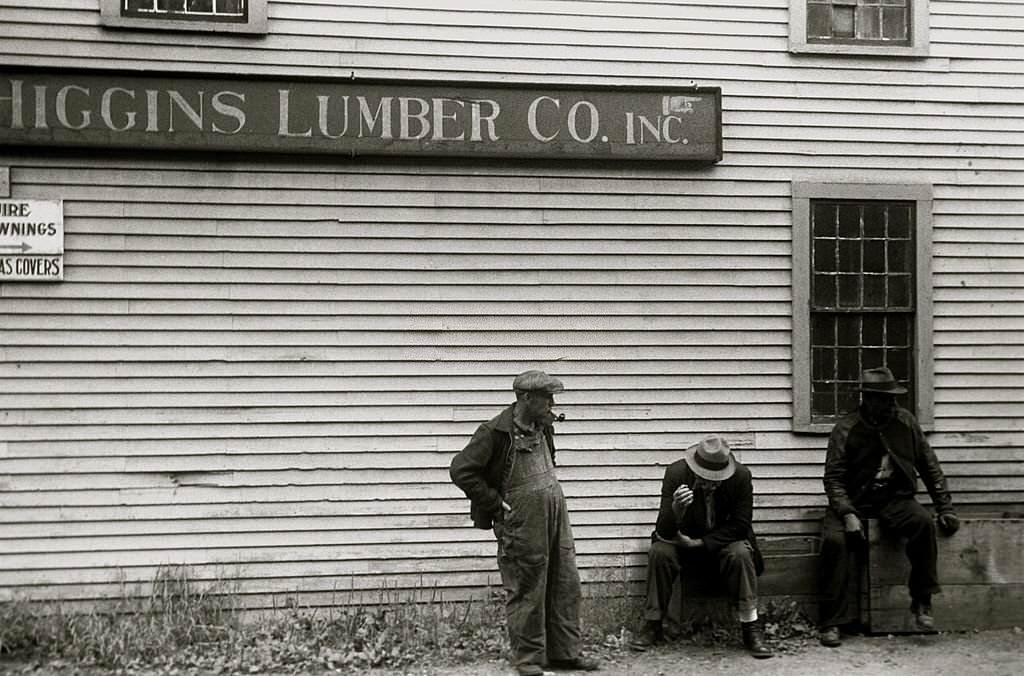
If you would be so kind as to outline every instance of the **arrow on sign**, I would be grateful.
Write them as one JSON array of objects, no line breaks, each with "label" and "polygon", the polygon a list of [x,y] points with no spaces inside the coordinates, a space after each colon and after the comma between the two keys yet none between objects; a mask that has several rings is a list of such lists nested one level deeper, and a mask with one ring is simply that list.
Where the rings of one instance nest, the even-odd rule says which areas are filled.
[{"label": "arrow on sign", "polygon": [[19,245],[0,245],[0,250],[20,250],[21,253],[24,253],[33,248],[25,242],[23,242]]}]

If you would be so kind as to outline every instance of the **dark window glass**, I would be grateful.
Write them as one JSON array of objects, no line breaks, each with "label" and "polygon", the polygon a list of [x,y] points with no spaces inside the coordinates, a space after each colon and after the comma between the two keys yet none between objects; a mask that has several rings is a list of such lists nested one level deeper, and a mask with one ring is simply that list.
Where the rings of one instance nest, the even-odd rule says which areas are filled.
[{"label": "dark window glass", "polygon": [[[863,369],[887,365],[903,384],[912,389],[914,300],[913,295],[914,269],[913,212],[909,202],[841,200],[813,200],[811,204],[812,262],[811,317],[811,401],[813,422],[830,422],[855,407],[859,400],[859,377]],[[910,407],[914,401],[912,392],[903,398],[902,405]]]},{"label": "dark window glass", "polygon": [[807,39],[812,42],[820,42],[888,44],[909,44],[911,0],[807,0]]},{"label": "dark window glass", "polygon": [[160,19],[243,22],[247,21],[247,0],[122,0],[121,14],[125,16]]}]

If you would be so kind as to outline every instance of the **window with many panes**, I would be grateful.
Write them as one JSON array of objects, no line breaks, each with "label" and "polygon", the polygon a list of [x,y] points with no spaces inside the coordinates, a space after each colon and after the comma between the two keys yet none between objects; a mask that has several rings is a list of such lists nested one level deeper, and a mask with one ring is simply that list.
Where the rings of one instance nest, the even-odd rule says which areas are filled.
[{"label": "window with many panes", "polygon": [[899,397],[901,406],[917,413],[924,423],[930,420],[930,298],[927,262],[921,261],[922,239],[930,243],[930,190],[925,186],[888,186],[794,183],[794,328],[794,423],[802,431],[828,430],[837,419],[858,406],[860,371],[887,365],[909,392]]},{"label": "window with many panes", "polygon": [[790,0],[790,50],[794,52],[812,52],[842,54],[873,54],[895,56],[924,56],[928,54],[929,38],[928,0]]},{"label": "window with many panes", "polygon": [[129,16],[159,18],[157,17],[170,17],[191,20],[206,20],[240,22],[245,21],[247,16],[247,8],[245,0],[122,0],[122,16]]},{"label": "window with many panes", "polygon": [[263,34],[267,33],[267,0],[100,0],[101,24],[108,27],[121,28]]},{"label": "window with many panes", "polygon": [[807,0],[807,39],[814,42],[841,41],[871,41],[907,44],[910,33],[910,0]]}]

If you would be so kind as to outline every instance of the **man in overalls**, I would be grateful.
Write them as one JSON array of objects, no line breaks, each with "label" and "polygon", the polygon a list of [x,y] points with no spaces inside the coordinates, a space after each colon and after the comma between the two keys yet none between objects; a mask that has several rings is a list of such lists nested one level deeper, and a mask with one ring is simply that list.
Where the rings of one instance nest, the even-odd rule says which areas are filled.
[{"label": "man in overalls", "polygon": [[513,664],[521,676],[540,676],[545,666],[555,669],[595,671],[599,668],[595,661],[582,657],[579,622],[580,582],[575,560],[575,548],[564,497],[555,473],[555,448],[553,440],[553,395],[564,390],[561,381],[543,372],[532,370],[519,374],[512,383],[517,402],[480,426],[469,443],[451,462],[450,475],[454,483],[470,498],[472,519],[477,528],[493,529],[498,542],[498,563],[506,595],[506,612]]}]

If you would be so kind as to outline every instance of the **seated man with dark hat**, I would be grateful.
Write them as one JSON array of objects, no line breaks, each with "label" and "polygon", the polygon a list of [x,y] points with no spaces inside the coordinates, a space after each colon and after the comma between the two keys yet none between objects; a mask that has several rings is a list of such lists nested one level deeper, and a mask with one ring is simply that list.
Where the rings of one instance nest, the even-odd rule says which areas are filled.
[{"label": "seated man with dark hat", "polygon": [[660,509],[650,550],[647,571],[646,626],[630,647],[642,651],[664,639],[663,624],[673,585],[679,575],[695,574],[715,577],[724,583],[729,592],[741,625],[744,645],[753,658],[769,658],[773,653],[765,646],[757,615],[757,577],[764,567],[752,526],[753,491],[750,471],[733,457],[726,441],[721,436],[713,435],[688,448],[683,458],[667,467],[662,486]]},{"label": "seated man with dark hat", "polygon": [[907,392],[887,367],[864,370],[860,382],[861,402],[859,408],[836,423],[829,438],[824,471],[824,485],[829,504],[824,518],[822,546],[820,554],[820,643],[834,648],[841,643],[839,627],[857,621],[856,582],[858,575],[854,553],[865,544],[864,520],[875,517],[886,532],[906,540],[906,553],[911,565],[908,585],[912,612],[919,627],[927,631],[934,627],[931,606],[932,595],[938,592],[936,526],[931,515],[915,498],[918,474],[922,479],[934,503],[939,528],[946,534],[953,534],[959,527],[946,481],[938,460],[913,414],[897,405],[896,397]]}]

